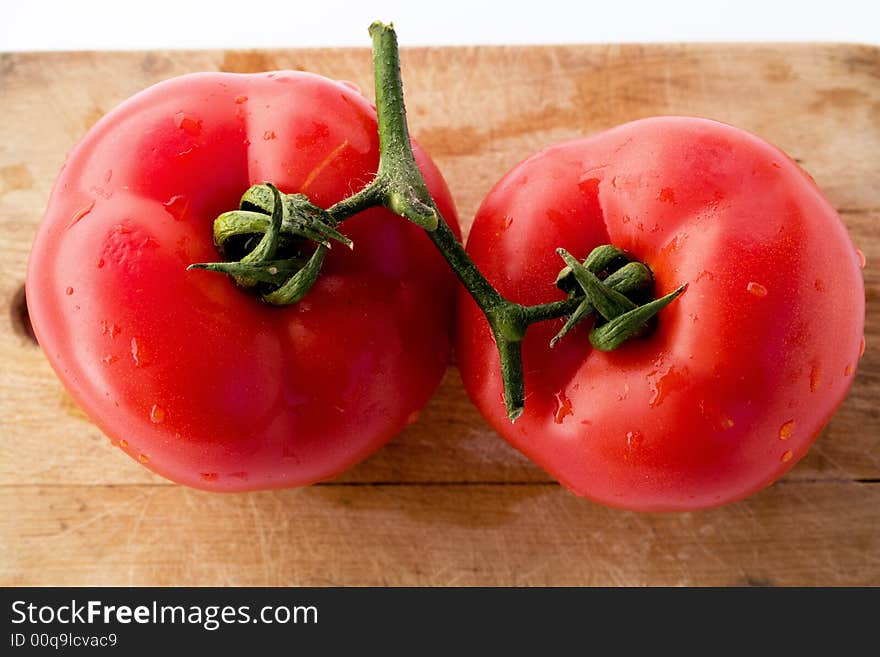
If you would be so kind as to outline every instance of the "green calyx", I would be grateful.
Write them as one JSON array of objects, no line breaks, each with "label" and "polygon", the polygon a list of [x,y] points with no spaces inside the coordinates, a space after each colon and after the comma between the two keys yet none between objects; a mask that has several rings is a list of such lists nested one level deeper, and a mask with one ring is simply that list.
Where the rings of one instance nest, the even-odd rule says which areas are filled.
[{"label": "green calyx", "polygon": [[[570,298],[583,294],[583,299],[578,307],[568,318],[562,329],[550,342],[552,348],[571,328],[591,314],[598,315],[596,324],[590,333],[590,342],[597,350],[612,351],[630,338],[644,334],[653,318],[686,289],[685,285],[658,299],[639,304],[634,299],[644,299],[653,292],[653,275],[643,263],[629,260],[625,253],[610,245],[605,245],[595,248],[582,264],[564,249],[556,249],[566,265],[557,278],[557,285],[562,289],[570,289]],[[572,278],[580,288],[579,293],[570,286]],[[597,274],[605,273],[605,278],[601,281]]]},{"label": "green calyx", "polygon": [[[283,194],[271,183],[250,187],[242,197],[239,209],[221,214],[214,222],[214,240],[219,252],[230,260],[222,262],[192,264],[187,269],[202,269],[230,275],[241,287],[254,289],[264,301],[274,305],[286,305],[300,301],[316,281],[332,239],[352,249],[354,243],[336,229],[336,221],[328,212],[314,205],[303,194]],[[310,242],[316,246],[308,253]]]}]

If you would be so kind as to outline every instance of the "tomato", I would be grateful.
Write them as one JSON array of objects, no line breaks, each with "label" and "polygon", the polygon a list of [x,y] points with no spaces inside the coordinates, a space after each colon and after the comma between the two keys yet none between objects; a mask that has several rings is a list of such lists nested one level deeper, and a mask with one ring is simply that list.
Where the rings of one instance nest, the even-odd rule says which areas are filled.
[{"label": "tomato", "polygon": [[[135,95],[104,117],[71,152],[54,189],[28,263],[27,296],[33,326],[48,359],[76,401],[117,446],[150,469],[174,481],[203,489],[234,491],[301,485],[332,477],[367,456],[413,421],[440,381],[449,355],[455,280],[421,229],[380,208],[368,209],[339,227],[355,243],[353,252],[340,245],[330,251],[317,282],[300,304],[271,307],[217,273],[185,270],[189,264],[219,259],[212,241],[212,221],[222,212],[234,209],[248,186],[269,180],[286,193],[301,192],[323,209],[365,186],[377,171],[379,149],[375,108],[349,85],[299,71],[249,75],[206,73],[171,79]],[[414,144],[418,164],[443,215],[455,225],[455,211],[446,184],[430,159]]]},{"label": "tomato", "polygon": [[647,511],[687,510],[709,507],[743,498],[777,479],[801,458],[845,397],[863,348],[864,292],[859,256],[840,219],[809,176],[780,150],[737,128],[704,119],[667,117],[635,121],[595,136],[552,146],[518,165],[495,186],[478,209],[466,250],[491,283],[510,300],[529,306],[565,297],[552,283],[563,264],[554,250],[561,246],[582,260],[596,246],[611,242],[653,270],[657,298],[687,283],[687,290],[659,314],[655,331],[607,353],[592,349],[588,335],[592,322],[581,324],[551,349],[548,343],[561,326],[560,321],[532,325],[522,344],[526,395],[524,415],[511,424],[504,407],[498,356],[486,321],[470,298],[462,295],[457,340],[458,359],[466,390],[490,424],[507,440],[577,494],[616,507]]}]

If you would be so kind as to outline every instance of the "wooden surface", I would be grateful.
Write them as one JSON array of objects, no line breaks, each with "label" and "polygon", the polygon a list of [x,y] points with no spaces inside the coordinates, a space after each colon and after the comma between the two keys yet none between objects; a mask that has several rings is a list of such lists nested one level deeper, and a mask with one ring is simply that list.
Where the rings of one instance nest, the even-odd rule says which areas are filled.
[{"label": "wooden surface", "polygon": [[848,45],[733,45],[629,46],[532,48],[411,49],[402,55],[411,129],[445,172],[466,229],[482,196],[513,164],[551,142],[595,132],[637,117],[669,113],[709,116],[755,132],[786,150],[816,178],[867,257],[867,350],[849,397],[808,456],[780,483],[745,501],[716,510],[676,515],[650,515],[613,511],[572,496],[494,435],[467,401],[454,368],[418,422],[371,459],[332,482],[303,489],[236,495],[209,494],[171,485],[116,451],[71,401],[25,330],[21,308],[23,279],[29,247],[65,153],[94,121],[127,96],[166,77],[198,70],[252,71],[282,68],[306,69],[373,88],[368,50],[14,54],[0,55],[0,296],[8,314],[0,326],[0,585],[455,585],[880,585],[880,277],[872,263],[880,262],[880,49]]}]

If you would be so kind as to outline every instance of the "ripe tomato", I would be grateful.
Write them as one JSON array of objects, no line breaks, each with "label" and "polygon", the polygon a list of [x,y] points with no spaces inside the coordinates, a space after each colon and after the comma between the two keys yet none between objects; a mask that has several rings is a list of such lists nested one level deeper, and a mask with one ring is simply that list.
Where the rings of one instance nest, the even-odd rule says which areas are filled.
[{"label": "ripe tomato", "polygon": [[745,132],[714,121],[672,117],[636,121],[595,136],[554,146],[519,164],[498,183],[479,208],[466,249],[490,281],[510,300],[531,305],[564,297],[552,284],[562,265],[554,250],[562,246],[581,260],[599,244],[613,243],[653,269],[658,297],[688,283],[685,293],[660,313],[655,332],[606,353],[591,349],[588,324],[579,326],[552,349],[547,345],[561,323],[546,322],[532,326],[523,343],[526,398],[524,415],[513,425],[506,418],[497,354],[486,321],[468,296],[461,299],[457,344],[461,373],[468,392],[487,420],[505,438],[576,493],[609,505],[638,510],[684,510],[714,506],[744,497],[776,480],[800,459],[842,401],[851,383],[863,343],[864,291],[859,259],[842,222],[808,175],[781,151]]},{"label": "ripe tomato", "polygon": [[[339,245],[328,254],[319,280],[300,304],[278,308],[265,304],[216,273],[185,270],[190,263],[217,261],[211,224],[219,213],[237,208],[240,195],[252,184],[271,181],[286,193],[301,192],[325,209],[367,184],[378,168],[377,114],[368,101],[347,85],[302,72],[252,75],[194,74],[163,82],[134,96],[103,118],[71,152],[50,199],[28,266],[27,297],[35,331],[52,365],[81,408],[128,454],[164,477],[195,487],[228,491],[300,485],[331,477],[367,456],[414,420],[443,375],[449,351],[454,279],[422,230],[378,207],[360,213],[340,227],[355,243],[353,252]],[[455,211],[446,184],[430,159],[416,146],[417,161],[442,213],[455,226]]]}]

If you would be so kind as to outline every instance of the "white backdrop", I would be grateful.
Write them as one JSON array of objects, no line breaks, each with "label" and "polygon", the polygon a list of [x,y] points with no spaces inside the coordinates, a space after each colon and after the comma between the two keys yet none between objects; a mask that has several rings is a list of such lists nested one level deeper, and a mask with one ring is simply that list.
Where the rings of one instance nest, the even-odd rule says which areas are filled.
[{"label": "white backdrop", "polygon": [[394,21],[403,45],[501,44],[672,41],[844,41],[880,44],[880,0],[702,0],[582,0],[578,2],[547,0],[492,2],[485,0],[373,0],[343,2],[339,0],[274,0],[190,2],[183,0],[0,0],[0,51],[25,50],[338,46],[344,45],[369,46],[366,28],[372,20]]}]

